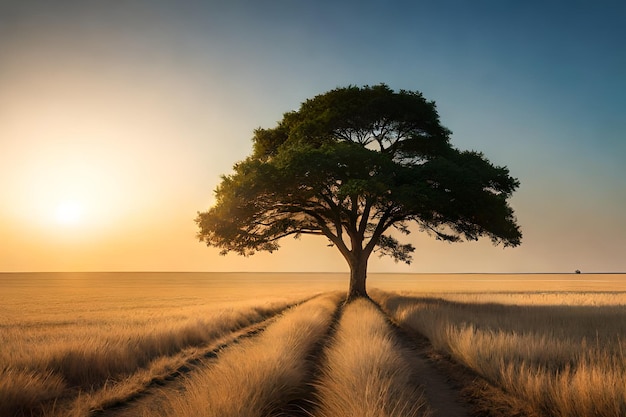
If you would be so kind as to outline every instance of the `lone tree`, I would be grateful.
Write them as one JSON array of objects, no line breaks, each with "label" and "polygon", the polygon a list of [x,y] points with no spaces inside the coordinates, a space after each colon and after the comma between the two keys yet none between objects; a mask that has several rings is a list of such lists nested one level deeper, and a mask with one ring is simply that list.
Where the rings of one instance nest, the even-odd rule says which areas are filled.
[{"label": "lone tree", "polygon": [[252,155],[234,165],[234,173],[224,177],[215,191],[216,204],[207,211],[198,214],[196,221],[199,227],[198,238],[209,246],[220,247],[222,255],[232,251],[248,257],[258,251],[273,251],[279,248],[278,241],[285,236],[321,235],[340,251],[350,267],[350,280],[347,298],[367,297],[366,284],[367,262],[372,253],[391,256],[395,261],[411,262],[414,246],[397,241],[398,234],[408,234],[410,223],[416,223],[420,230],[444,241],[474,240],[487,235],[495,245],[514,246],[520,245],[521,233],[507,199],[519,185],[518,180],[509,176],[508,168],[492,165],[480,152],[456,150],[449,143],[450,131],[441,125],[434,102],[425,100],[420,91],[395,91],[382,84],[374,86],[338,88],[305,101],[298,111],[287,112],[275,128],[254,130]]}]

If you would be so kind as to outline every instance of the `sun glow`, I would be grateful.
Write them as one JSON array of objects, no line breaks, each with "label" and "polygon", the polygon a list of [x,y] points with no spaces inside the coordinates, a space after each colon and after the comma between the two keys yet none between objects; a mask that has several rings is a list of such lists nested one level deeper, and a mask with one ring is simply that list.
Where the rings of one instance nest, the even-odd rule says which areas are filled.
[{"label": "sun glow", "polygon": [[82,222],[84,211],[84,205],[79,202],[71,200],[67,200],[62,202],[57,206],[55,214],[56,221],[60,224],[70,226],[77,225]]}]

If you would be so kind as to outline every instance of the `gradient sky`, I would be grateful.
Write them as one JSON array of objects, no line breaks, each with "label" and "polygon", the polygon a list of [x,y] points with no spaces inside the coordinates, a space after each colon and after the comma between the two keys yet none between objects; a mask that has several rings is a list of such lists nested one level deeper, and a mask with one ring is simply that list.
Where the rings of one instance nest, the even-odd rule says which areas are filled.
[{"label": "gradient sky", "polygon": [[284,112],[298,108],[301,101],[339,86],[385,83],[395,89],[418,90],[437,103],[442,123],[453,131],[452,142],[455,147],[482,151],[495,165],[506,165],[522,185],[511,201],[525,236],[520,248],[493,247],[489,241],[451,244],[439,242],[415,232],[408,237],[417,249],[411,266],[372,257],[369,270],[385,272],[489,272],[626,271],[626,3],[622,1],[224,1],[8,1],[0,2],[0,271],[159,271],[348,271],[339,253],[320,238],[287,239],[279,252],[244,258],[233,255],[222,257],[196,240],[194,217],[211,205],[218,178],[251,152],[251,132],[258,127],[274,127]]}]

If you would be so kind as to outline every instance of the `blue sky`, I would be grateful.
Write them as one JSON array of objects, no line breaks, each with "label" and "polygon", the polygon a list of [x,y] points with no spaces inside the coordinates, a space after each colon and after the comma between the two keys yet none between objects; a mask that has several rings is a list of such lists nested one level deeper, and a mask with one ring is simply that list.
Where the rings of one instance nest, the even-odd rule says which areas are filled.
[{"label": "blue sky", "polygon": [[[626,3],[617,1],[435,2],[174,1],[109,1],[3,2],[0,7],[0,183],[5,197],[0,210],[1,270],[346,270],[341,257],[315,238],[287,242],[279,253],[248,258],[222,257],[195,241],[194,214],[208,207],[220,176],[251,152],[251,134],[256,127],[272,127],[284,112],[297,108],[305,99],[339,86],[385,83],[395,89],[419,90],[437,103],[442,123],[453,131],[452,143],[459,148],[480,150],[495,164],[508,166],[522,184],[512,201],[525,236],[521,248],[496,249],[487,242],[446,245],[415,233],[409,237],[417,248],[414,264],[409,267],[373,258],[371,270],[406,272],[441,272],[626,271],[626,167],[626,117]],[[70,198],[83,208],[83,223],[61,226],[46,214]]]}]

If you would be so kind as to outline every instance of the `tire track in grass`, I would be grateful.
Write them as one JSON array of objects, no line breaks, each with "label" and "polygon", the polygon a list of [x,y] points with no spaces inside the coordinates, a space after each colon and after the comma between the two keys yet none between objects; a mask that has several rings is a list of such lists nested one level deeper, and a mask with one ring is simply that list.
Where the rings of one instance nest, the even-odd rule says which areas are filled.
[{"label": "tire track in grass", "polygon": [[288,310],[278,317],[256,336],[221,350],[214,361],[205,361],[185,378],[180,390],[168,390],[162,392],[159,400],[142,409],[135,409],[133,415],[202,417],[262,417],[284,415],[286,409],[295,404],[298,400],[306,397],[309,390],[307,384],[311,366],[308,359],[328,331],[339,301],[339,294],[325,294]]},{"label": "tire track in grass", "polygon": [[450,376],[443,372],[432,360],[432,346],[426,337],[402,326],[379,304],[375,301],[377,307],[394,331],[397,338],[402,341],[406,348],[413,352],[410,359],[412,368],[416,370],[416,375],[424,388],[424,394],[432,412],[432,417],[469,417],[471,414],[461,391],[450,382]]},{"label": "tire track in grass", "polygon": [[309,371],[303,383],[303,391],[301,396],[287,403],[286,405],[275,412],[274,416],[305,417],[312,417],[317,404],[315,400],[317,389],[315,383],[320,376],[322,371],[321,364],[325,350],[333,338],[342,314],[345,305],[342,301],[337,303],[335,310],[332,315],[330,323],[326,332],[315,344],[312,350],[306,359],[309,367]]},{"label": "tire track in grass", "polygon": [[264,319],[243,328],[237,329],[210,342],[204,346],[190,347],[171,356],[159,358],[153,362],[149,368],[137,372],[124,380],[111,384],[106,385],[102,390],[80,395],[70,404],[58,406],[56,411],[49,414],[52,416],[70,416],[74,417],[93,416],[120,416],[125,415],[127,409],[131,408],[137,403],[145,401],[158,394],[164,389],[169,389],[179,385],[184,377],[195,370],[202,362],[216,358],[219,351],[260,333],[286,310],[310,300],[310,298],[293,304],[288,305]]},{"label": "tire track in grass", "polygon": [[150,396],[159,394],[164,390],[177,388],[185,377],[207,361],[216,359],[220,351],[240,342],[247,338],[255,336],[262,332],[280,313],[261,322],[232,333],[211,344],[203,349],[198,350],[194,349],[195,352],[188,356],[181,358],[183,362],[174,369],[167,372],[166,374],[153,377],[139,390],[122,398],[117,398],[102,404],[99,409],[91,410],[89,414],[90,417],[98,417],[102,416],[113,417],[129,416],[134,415],[132,411],[128,414],[128,408],[133,406],[135,402],[148,401]]},{"label": "tire track in grass", "polygon": [[[390,319],[406,337],[414,343],[421,362],[432,369],[433,373],[440,381],[433,384],[433,389],[429,392],[434,402],[443,404],[443,409],[454,398],[466,411],[466,415],[486,417],[536,417],[540,414],[530,406],[528,402],[506,392],[501,388],[492,384],[474,370],[458,362],[448,353],[435,349],[428,337],[414,328],[411,324],[402,319],[402,314],[398,315],[398,311],[403,311],[399,307],[402,302],[411,302],[411,298],[406,298],[389,293],[376,291],[377,297],[384,306],[383,311],[388,311]],[[445,394],[446,390],[452,390],[454,395]],[[421,303],[425,299],[419,299]]]},{"label": "tire track in grass", "polygon": [[394,322],[390,316],[383,312],[387,318],[397,336],[414,354],[411,358],[412,366],[418,376],[420,381],[424,388],[424,393],[432,412],[432,417],[469,417],[470,413],[467,406],[464,403],[461,391],[451,384],[449,376],[441,372],[439,368],[431,361],[431,348],[428,341],[420,335],[411,334]]}]

